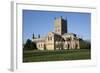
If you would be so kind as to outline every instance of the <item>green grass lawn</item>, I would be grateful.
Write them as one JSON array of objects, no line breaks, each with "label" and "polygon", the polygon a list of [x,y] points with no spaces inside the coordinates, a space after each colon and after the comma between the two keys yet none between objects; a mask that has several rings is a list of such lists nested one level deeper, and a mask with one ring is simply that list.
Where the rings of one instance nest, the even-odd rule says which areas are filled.
[{"label": "green grass lawn", "polygon": [[24,51],[23,54],[23,62],[35,62],[48,61],[56,61],[69,60],[80,60],[87,59],[91,59],[91,54],[89,49],[78,49],[80,50],[76,49],[77,50],[73,49],[75,50],[63,50],[49,51],[41,51],[37,50],[33,51]]}]

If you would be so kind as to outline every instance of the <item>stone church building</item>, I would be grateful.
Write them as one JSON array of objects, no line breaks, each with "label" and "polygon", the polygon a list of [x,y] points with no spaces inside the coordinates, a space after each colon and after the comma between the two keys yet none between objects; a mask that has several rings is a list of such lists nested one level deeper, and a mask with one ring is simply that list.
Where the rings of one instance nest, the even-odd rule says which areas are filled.
[{"label": "stone church building", "polygon": [[39,50],[55,50],[70,49],[80,49],[81,47],[82,42],[83,44],[82,39],[83,38],[79,38],[76,34],[72,33],[69,33],[67,27],[68,23],[67,25],[67,19],[63,19],[62,17],[57,17],[59,18],[55,18],[54,21],[54,32],[48,32],[48,33],[45,37],[35,38],[31,40],[34,42],[35,42],[38,49]]}]

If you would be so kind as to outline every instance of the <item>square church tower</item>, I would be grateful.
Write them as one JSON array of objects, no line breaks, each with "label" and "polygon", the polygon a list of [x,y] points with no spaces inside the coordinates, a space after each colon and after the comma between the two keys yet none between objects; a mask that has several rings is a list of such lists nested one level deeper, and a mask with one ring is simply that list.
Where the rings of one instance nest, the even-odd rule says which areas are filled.
[{"label": "square church tower", "polygon": [[61,17],[57,18],[55,18],[54,23],[54,32],[60,35],[64,35],[62,34],[67,33],[67,18],[66,20]]}]

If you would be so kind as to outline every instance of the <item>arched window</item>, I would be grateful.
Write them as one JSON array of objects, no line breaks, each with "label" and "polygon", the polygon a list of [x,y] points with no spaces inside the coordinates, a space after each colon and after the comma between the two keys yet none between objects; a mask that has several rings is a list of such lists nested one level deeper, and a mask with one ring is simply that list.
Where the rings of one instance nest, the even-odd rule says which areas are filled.
[{"label": "arched window", "polygon": [[69,43],[67,47],[69,50]]},{"label": "arched window", "polygon": [[76,50],[78,47],[77,43],[75,46]]},{"label": "arched window", "polygon": [[48,37],[48,41],[53,39],[52,38],[52,37]]},{"label": "arched window", "polygon": [[50,37],[50,40],[52,40],[52,37]]}]

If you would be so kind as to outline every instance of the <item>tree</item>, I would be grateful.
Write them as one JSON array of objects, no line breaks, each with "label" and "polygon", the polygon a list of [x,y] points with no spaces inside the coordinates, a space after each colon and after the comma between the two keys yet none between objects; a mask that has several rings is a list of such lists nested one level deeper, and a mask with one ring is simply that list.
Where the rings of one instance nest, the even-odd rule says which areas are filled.
[{"label": "tree", "polygon": [[33,42],[29,39],[27,39],[26,43],[24,45],[23,50],[33,50],[37,49],[36,45],[37,44]]},{"label": "tree", "polygon": [[31,45],[32,49],[35,50],[37,49],[36,43],[34,42],[32,42]]},{"label": "tree", "polygon": [[86,49],[91,49],[91,42],[89,40],[85,40],[86,45]]},{"label": "tree", "polygon": [[87,40],[82,40],[81,43],[81,48],[86,49],[91,49],[91,42]]},{"label": "tree", "polygon": [[28,50],[31,49],[31,40],[29,38],[24,45],[24,50]]}]

